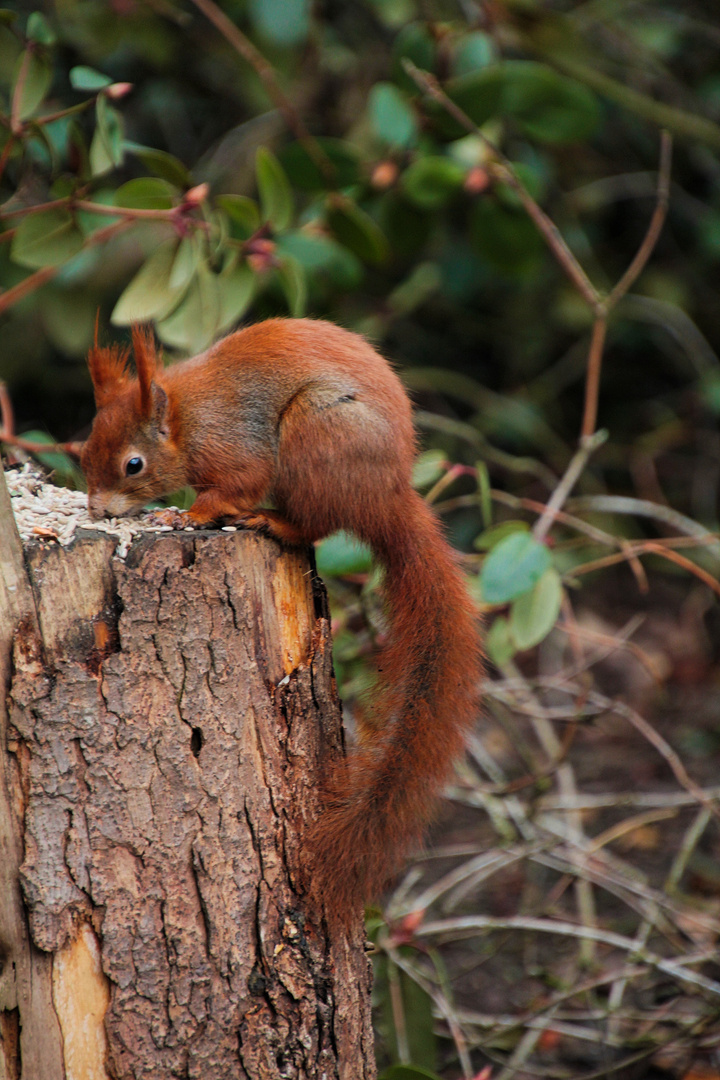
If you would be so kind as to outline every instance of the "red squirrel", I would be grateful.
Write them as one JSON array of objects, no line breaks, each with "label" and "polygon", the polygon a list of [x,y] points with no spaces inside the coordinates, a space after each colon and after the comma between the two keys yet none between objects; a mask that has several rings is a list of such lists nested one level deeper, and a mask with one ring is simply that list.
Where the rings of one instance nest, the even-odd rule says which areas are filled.
[{"label": "red squirrel", "polygon": [[151,334],[136,327],[132,334],[137,379],[127,372],[128,349],[98,347],[97,338],[88,358],[98,412],[81,458],[88,485],[89,510],[94,519],[137,512],[150,501],[189,484],[198,495],[183,524],[233,524],[262,531],[284,543],[308,545],[341,528],[366,541],[384,568],[384,593],[389,619],[388,639],[379,656],[376,692],[357,747],[329,778],[311,847],[314,884],[329,914],[346,920],[360,901],[372,899],[388,882],[405,850],[420,838],[435,809],[438,794],[474,720],[481,664],[476,614],[455,557],[432,510],[412,488],[411,478],[416,442],[408,396],[387,361],[360,336],[327,322],[304,319],[271,319],[231,334],[197,357],[163,368]]}]

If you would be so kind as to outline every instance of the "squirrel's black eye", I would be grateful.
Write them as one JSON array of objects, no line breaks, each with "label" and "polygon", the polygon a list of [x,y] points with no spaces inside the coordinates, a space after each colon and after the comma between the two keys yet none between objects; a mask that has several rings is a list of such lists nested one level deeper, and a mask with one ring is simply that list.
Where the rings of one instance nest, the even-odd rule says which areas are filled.
[{"label": "squirrel's black eye", "polygon": [[127,476],[135,476],[141,472],[145,463],[142,457],[134,456],[127,461],[125,468],[125,472]]}]

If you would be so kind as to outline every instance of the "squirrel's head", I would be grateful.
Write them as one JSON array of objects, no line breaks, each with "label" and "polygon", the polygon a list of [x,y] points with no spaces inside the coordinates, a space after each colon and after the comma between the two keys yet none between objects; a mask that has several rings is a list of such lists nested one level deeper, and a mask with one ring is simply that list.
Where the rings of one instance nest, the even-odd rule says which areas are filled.
[{"label": "squirrel's head", "polygon": [[95,343],[88,356],[88,364],[93,383],[97,412],[90,435],[83,448],[81,462],[88,486],[88,505],[91,518],[136,514],[150,501],[186,485],[186,479],[181,454],[172,437],[172,403],[158,379],[162,372],[162,363],[157,354],[151,331],[133,326],[132,339],[137,378],[130,378],[127,367],[129,350],[114,346],[103,348],[98,347],[96,327]]}]

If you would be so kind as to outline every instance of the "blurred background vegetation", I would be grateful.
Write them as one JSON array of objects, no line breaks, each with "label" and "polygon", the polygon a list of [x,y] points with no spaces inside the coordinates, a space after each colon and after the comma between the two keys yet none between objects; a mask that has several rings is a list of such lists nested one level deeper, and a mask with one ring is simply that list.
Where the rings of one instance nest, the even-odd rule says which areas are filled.
[{"label": "blurred background vegetation", "polygon": [[[717,686],[717,621],[711,598],[717,573],[720,381],[720,27],[714,7],[698,0],[316,0],[56,0],[8,5],[0,15],[0,370],[14,407],[16,433],[65,441],[83,439],[95,411],[84,359],[99,310],[100,340],[126,339],[133,319],[152,322],[170,360],[198,351],[242,321],[287,314],[326,317],[366,334],[397,366],[414,396],[424,445],[416,483],[440,509],[474,579],[476,595],[490,613],[491,712],[528,711],[514,680],[546,674],[549,655],[527,652],[546,639],[558,615],[572,627],[579,581],[596,582],[588,604],[612,622],[585,627],[586,642],[655,607],[684,613],[654,636],[664,642],[661,684]],[[527,190],[550,217],[600,293],[611,291],[642,244],[656,204],[661,128],[674,139],[669,209],[662,233],[636,283],[609,316],[599,399],[599,425],[610,433],[577,478],[571,519],[537,530],[538,517],[578,449],[593,312],[550,251],[488,143],[500,148]],[[348,702],[368,680],[364,662],[382,628],[365,554],[336,538],[321,551],[321,570],[336,577],[336,660]],[[450,1012],[447,976],[402,967],[415,925],[386,940],[381,979],[406,977],[419,1039],[432,1007],[453,1036],[457,1059],[468,1077],[472,1022]],[[714,810],[689,841],[679,821],[674,867],[645,868],[674,890],[704,843],[704,859],[720,855]],[[708,710],[685,744],[709,783],[720,756],[717,709]],[[527,1066],[545,1028],[535,1023],[536,1043],[521,1040],[522,1023],[492,1046],[483,1027],[481,1062],[520,1058],[508,1076]],[[388,1007],[383,1061],[436,1063],[437,1050],[397,1044],[397,1013]],[[433,76],[479,130],[469,131],[420,88],[407,61]],[[546,775],[563,748],[535,727],[544,765],[529,752],[506,775]],[[517,837],[517,808],[491,814],[498,845]],[[639,1013],[607,1043],[613,1062],[638,1037]],[[701,1009],[676,1039],[700,1047],[710,1015]],[[615,789],[640,782],[611,756],[605,761]],[[700,545],[672,558],[657,544],[673,539]],[[529,876],[515,887],[531,909],[538,882]],[[536,726],[547,719],[548,703],[534,683]],[[584,669],[575,654],[556,658],[554,671]],[[576,766],[580,775],[599,750],[587,745]],[[688,1058],[661,1067],[689,1077]],[[587,1075],[606,1075],[594,1061],[581,1060]],[[502,780],[482,756],[494,790]],[[573,975],[590,962],[582,949]],[[673,632],[686,646],[667,646]]]},{"label": "blurred background vegetation", "polygon": [[[2,377],[9,383],[20,428],[45,428],[60,440],[82,435],[93,413],[84,360],[98,307],[104,335],[119,298],[146,258],[174,237],[198,242],[176,271],[176,310],[155,274],[156,297],[114,314],[116,322],[138,313],[155,320],[170,351],[194,351],[234,320],[305,310],[368,333],[402,369],[428,367],[467,374],[489,393],[473,398],[466,385],[428,374],[417,381],[425,402],[464,419],[471,419],[500,449],[542,457],[555,470],[562,469],[577,435],[590,316],[508,187],[487,181],[485,147],[439,112],[426,106],[400,63],[404,56],[437,75],[514,163],[598,285],[612,284],[629,263],[646,229],[654,201],[660,103],[671,108],[676,143],[669,219],[653,258],[609,329],[600,418],[613,437],[600,458],[627,491],[657,481],[673,504],[706,522],[716,521],[719,306],[715,279],[720,261],[720,73],[720,31],[703,3],[612,2],[559,3],[375,0],[350,4],[284,0],[226,3],[223,9],[265,54],[296,113],[330,158],[326,173],[311,161],[255,71],[193,5],[160,0],[58,0],[43,7],[44,21],[27,30],[27,17],[38,5],[12,5],[0,31],[0,75],[7,116],[25,34],[33,35],[33,81],[22,135],[8,152],[2,182],[3,212],[81,192],[83,199],[110,202],[123,183],[152,175],[162,181],[126,192],[130,206],[178,206],[186,187],[208,181],[212,190],[201,214],[212,230],[141,221],[112,242],[69,254],[110,219],[78,214],[71,229],[50,218],[40,231],[61,230],[59,245],[25,251],[16,239],[0,245],[0,281],[6,289],[49,260],[62,262],[51,282],[5,312],[2,330]],[[274,252],[250,254],[252,285],[237,273],[221,318],[215,287],[230,257],[224,237],[247,241],[261,221],[247,199],[256,199],[255,156],[261,145],[280,159],[290,184],[290,206],[275,191]],[[40,126],[35,121],[93,97],[71,70],[86,65],[133,89],[119,100],[99,99],[109,151],[91,154],[100,109],[91,107]],[[20,222],[3,216],[6,232]]]}]

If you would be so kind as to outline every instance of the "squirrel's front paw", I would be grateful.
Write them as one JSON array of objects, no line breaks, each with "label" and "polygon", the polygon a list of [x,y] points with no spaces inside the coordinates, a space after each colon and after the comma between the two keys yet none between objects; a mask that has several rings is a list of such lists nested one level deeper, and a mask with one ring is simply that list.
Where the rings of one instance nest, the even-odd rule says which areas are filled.
[{"label": "squirrel's front paw", "polygon": [[187,511],[181,511],[175,508],[169,508],[165,509],[152,511],[147,514],[145,519],[148,525],[170,527],[174,529],[184,529],[190,526],[196,527],[197,523],[193,519]]}]

